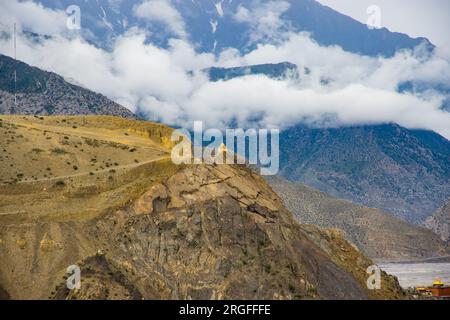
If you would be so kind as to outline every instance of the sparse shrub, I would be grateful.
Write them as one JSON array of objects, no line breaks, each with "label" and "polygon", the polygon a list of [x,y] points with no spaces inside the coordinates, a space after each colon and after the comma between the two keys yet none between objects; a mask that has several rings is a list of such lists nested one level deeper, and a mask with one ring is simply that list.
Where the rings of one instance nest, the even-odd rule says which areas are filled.
[{"label": "sparse shrub", "polygon": [[99,141],[97,140],[96,140],[85,138],[85,140],[86,144],[92,147],[99,147],[100,145]]},{"label": "sparse shrub", "polygon": [[290,284],[289,284],[288,288],[291,293],[294,293],[296,289],[294,285]]},{"label": "sparse shrub", "polygon": [[51,150],[52,153],[61,155],[64,154],[68,154],[68,152],[61,148],[55,148]]},{"label": "sparse shrub", "polygon": [[65,182],[61,180],[57,181],[55,184],[55,186],[60,187],[64,187],[65,186]]}]

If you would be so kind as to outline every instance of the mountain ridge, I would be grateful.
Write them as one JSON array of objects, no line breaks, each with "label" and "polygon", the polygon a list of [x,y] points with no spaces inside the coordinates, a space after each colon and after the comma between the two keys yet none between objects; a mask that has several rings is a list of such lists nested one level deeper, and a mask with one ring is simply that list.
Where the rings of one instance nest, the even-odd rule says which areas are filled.
[{"label": "mountain ridge", "polygon": [[[310,32],[315,40],[322,45],[339,45],[345,50],[356,53],[373,56],[381,55],[388,57],[394,55],[398,49],[412,49],[424,42],[431,51],[434,47],[426,38],[412,38],[405,34],[390,31],[386,28],[370,30],[367,26],[316,1],[310,0],[288,0],[278,3],[281,8],[272,8],[274,17],[278,13],[282,31],[303,32]],[[255,48],[255,44],[251,40],[255,33],[252,21],[257,22],[260,17],[254,16],[252,20],[240,21],[236,16],[240,7],[255,15],[253,5],[265,6],[263,2],[257,2],[229,0],[221,1],[196,1],[170,1],[171,6],[178,13],[187,32],[189,40],[196,45],[198,52],[219,52],[224,49],[232,47],[244,52]],[[88,39],[90,32],[98,37],[90,40],[101,46],[108,47],[114,39],[121,35],[131,26],[137,26],[143,28],[150,28],[155,31],[151,40],[159,45],[167,46],[167,38],[178,35],[161,22],[139,20],[135,15],[135,8],[142,2],[137,0],[120,2],[117,6],[111,6],[109,0],[101,0],[94,2],[87,2],[67,0],[43,0],[42,3],[47,7],[64,11],[70,5],[75,4],[79,5],[85,17],[85,23],[83,27],[90,31],[84,33]],[[270,35],[262,35],[260,40],[267,43],[272,43],[277,40]],[[278,4],[274,2],[272,6]],[[350,31],[352,36],[348,36]]]},{"label": "mountain ridge", "polygon": [[[0,83],[0,114],[51,115],[112,115],[121,116],[125,118],[137,118],[132,112],[124,107],[108,99],[107,97],[66,81],[60,76],[52,72],[48,72],[32,66],[4,55],[0,55],[0,68],[1,72]],[[17,69],[17,88],[15,87],[14,74],[14,69]],[[15,104],[14,94],[17,93],[17,107]]]}]

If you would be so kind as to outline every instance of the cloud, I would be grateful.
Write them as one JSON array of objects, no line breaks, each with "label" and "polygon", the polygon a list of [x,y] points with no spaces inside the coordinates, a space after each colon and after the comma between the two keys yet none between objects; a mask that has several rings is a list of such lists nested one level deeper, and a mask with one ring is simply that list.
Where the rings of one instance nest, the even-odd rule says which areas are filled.
[{"label": "cloud", "polygon": [[172,5],[169,0],[146,0],[133,8],[135,16],[144,20],[151,22],[163,23],[166,27],[176,35],[182,37],[186,37],[185,25],[183,19],[181,15]]},{"label": "cloud", "polygon": [[2,1],[0,5],[0,20],[2,25],[11,27],[15,23],[24,30],[47,35],[64,32],[66,25],[67,17],[64,12],[45,8],[40,4],[32,1],[23,1],[19,2],[14,0],[15,1]]},{"label": "cloud", "polygon": [[[197,81],[207,81],[203,75],[193,76],[188,74],[186,70],[192,67],[203,69],[214,63],[214,56],[207,54],[198,55],[189,43],[179,40],[170,40],[168,49],[161,49],[151,44],[145,43],[146,35],[144,31],[135,30],[128,33],[116,40],[113,50],[108,52],[89,44],[81,38],[66,38],[60,35],[56,35],[48,39],[25,38],[22,34],[17,41],[20,48],[20,59],[32,65],[36,65],[45,70],[50,70],[62,75],[67,79],[71,79],[94,91],[102,93],[127,107],[133,111],[139,106],[146,107],[145,101],[161,101],[181,104],[190,94],[194,90]],[[10,47],[10,40],[0,41],[0,52],[8,54]],[[159,119],[157,112],[153,117]]]},{"label": "cloud", "polygon": [[256,1],[258,2],[253,2],[250,9],[240,4],[234,16],[234,18],[237,22],[249,24],[251,28],[250,35],[250,41],[254,43],[264,40],[279,40],[282,35],[282,31],[287,28],[285,21],[281,18],[282,14],[289,9],[290,5],[287,1],[274,1],[264,2]]},{"label": "cloud", "polygon": [[311,88],[299,88],[284,81],[279,81],[260,76],[250,76],[223,82],[208,83],[195,92],[189,103],[191,117],[205,120],[209,124],[214,123],[219,127],[225,126],[231,118],[241,126],[245,127],[249,125],[264,127],[285,127],[302,122],[318,125],[323,125],[325,120],[333,122],[325,124],[334,126],[395,122],[403,126],[411,128],[433,128],[450,138],[450,114],[438,109],[440,99],[435,97],[427,100],[417,98],[410,94],[399,94],[392,91],[367,87],[361,84],[351,84],[335,90],[315,90]]},{"label": "cloud", "polygon": [[[75,80],[90,89],[102,93],[134,111],[139,110],[151,119],[174,125],[188,127],[196,120],[203,120],[207,126],[223,128],[232,122],[242,127],[285,127],[301,122],[313,124],[334,126],[394,122],[409,128],[422,128],[434,130],[450,139],[450,114],[440,109],[444,97],[436,91],[397,93],[397,86],[406,81],[422,81],[448,85],[450,81],[450,65],[447,52],[438,50],[433,54],[425,54],[420,50],[399,52],[392,58],[372,58],[347,52],[337,46],[324,47],[319,45],[306,34],[287,33],[282,43],[260,45],[248,54],[242,55],[235,49],[228,49],[217,57],[212,54],[196,52],[193,45],[184,39],[171,39],[167,48],[160,48],[146,41],[146,31],[134,28],[115,40],[111,51],[106,51],[87,42],[80,37],[67,37],[62,33],[36,40],[21,35],[19,39],[20,59],[26,62]],[[312,72],[302,74],[300,79],[275,80],[262,76],[248,76],[227,81],[209,82],[202,70],[211,66],[230,66],[281,62],[289,61],[298,65],[300,69],[307,68]],[[11,46],[10,41],[4,38],[0,40],[0,52],[8,54]]]}]

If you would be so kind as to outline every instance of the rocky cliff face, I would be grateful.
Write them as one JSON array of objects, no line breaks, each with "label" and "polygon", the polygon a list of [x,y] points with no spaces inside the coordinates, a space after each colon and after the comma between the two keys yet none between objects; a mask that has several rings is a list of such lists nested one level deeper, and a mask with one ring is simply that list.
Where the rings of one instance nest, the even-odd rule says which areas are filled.
[{"label": "rocky cliff face", "polygon": [[[300,225],[262,178],[241,166],[174,166],[169,159],[158,159],[153,164],[133,167],[106,179],[79,174],[47,180],[2,185],[0,202],[0,285],[12,299],[247,299],[377,299],[406,298],[394,277],[383,274],[381,290],[369,291],[366,286],[366,270],[372,263],[344,239],[340,231]],[[74,264],[81,268],[81,290],[70,291],[65,287],[66,268]],[[49,209],[44,211],[26,207],[24,203],[41,208],[42,202],[30,200],[36,192]],[[103,132],[102,139],[112,138],[112,132]],[[51,201],[63,204],[53,210]],[[78,133],[85,134],[86,127],[78,127]],[[94,119],[89,118],[86,125],[92,127]],[[93,152],[102,153],[101,144]],[[144,149],[143,140],[139,140],[140,149]],[[133,187],[137,182],[140,187],[138,191]],[[131,173],[134,179],[126,180]],[[133,141],[130,133],[127,141]]]},{"label": "rocky cliff face", "polygon": [[443,241],[450,243],[450,200],[445,205],[438,209],[434,215],[430,217],[424,222],[424,226],[428,228],[433,231],[440,236]]},{"label": "rocky cliff face", "polygon": [[[103,293],[116,290],[104,281],[104,269],[111,270],[115,279],[122,279],[121,291],[126,291],[129,297],[140,297],[156,299],[284,299],[307,298],[344,299],[366,299],[372,294],[364,288],[365,268],[371,263],[345,242],[337,232],[320,230],[313,227],[304,228],[297,224],[262,180],[245,169],[225,166],[215,167],[198,166],[183,169],[163,183],[155,185],[130,206],[91,222],[90,227],[92,234],[99,234],[98,230],[110,230],[106,233],[102,232],[101,242],[115,244],[111,247],[102,249],[101,257],[89,258],[81,262],[95,271],[88,275],[90,286],[73,295],[61,287],[56,293],[56,297],[85,297],[108,298]],[[401,295],[401,291],[393,285],[393,279],[386,277],[385,282],[392,293]]]}]

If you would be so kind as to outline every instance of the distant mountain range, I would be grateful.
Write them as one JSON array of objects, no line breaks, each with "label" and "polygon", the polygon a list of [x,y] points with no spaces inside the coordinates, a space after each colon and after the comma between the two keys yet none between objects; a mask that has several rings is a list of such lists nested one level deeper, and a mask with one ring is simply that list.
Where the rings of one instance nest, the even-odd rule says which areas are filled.
[{"label": "distant mountain range", "polygon": [[[121,116],[127,118],[137,118],[132,112],[102,95],[65,81],[61,76],[51,72],[47,72],[0,54],[0,68],[1,72],[0,81],[0,114],[56,115],[112,115]],[[17,88],[15,88],[14,81],[14,68],[17,68]],[[17,106],[15,105],[14,92],[17,92]]]},{"label": "distant mountain range", "polygon": [[357,246],[359,250],[372,259],[379,261],[409,261],[448,255],[450,252],[450,248],[444,241],[440,240],[438,235],[427,229],[407,223],[389,214],[376,209],[354,204],[348,201],[337,199],[327,194],[306,186],[293,183],[279,177],[265,177],[272,188],[282,199],[286,208],[292,212],[302,224],[309,224],[327,228],[337,228],[343,230],[346,239]]},{"label": "distant mountain range", "polygon": [[[261,6],[265,10],[271,10],[274,18],[279,15],[278,27],[280,32],[309,32],[320,45],[338,45],[348,51],[373,56],[381,55],[386,56],[392,56],[398,49],[413,48],[424,42],[430,49],[434,46],[425,38],[414,39],[404,34],[392,32],[384,28],[371,30],[361,23],[313,0],[292,0],[265,2],[261,1],[235,0],[190,0],[188,1],[169,1],[174,9],[178,11],[188,38],[201,52],[219,52],[224,49],[232,47],[244,52],[255,48],[256,43],[272,43],[280,40],[277,35],[269,34],[273,31],[270,27],[267,34],[262,33],[259,37],[255,38],[256,34],[262,32],[263,26],[256,25],[261,19],[255,6]],[[108,47],[112,40],[125,33],[130,27],[139,26],[152,32],[149,41],[165,46],[169,37],[174,36],[174,31],[158,19],[151,21],[138,18],[135,13],[135,9],[143,0],[118,1],[102,0],[93,1],[71,0],[40,0],[44,6],[65,11],[68,6],[75,4],[81,7],[83,33],[87,39],[103,47]],[[249,13],[248,19],[238,18],[238,10]]]},{"label": "distant mountain range", "polygon": [[281,175],[291,181],[306,184],[335,196],[372,207],[380,208],[404,220],[415,223],[421,223],[450,197],[450,141],[432,131],[409,130],[394,124],[385,125],[333,128],[310,128],[303,126],[297,126],[284,131],[280,137]]}]

